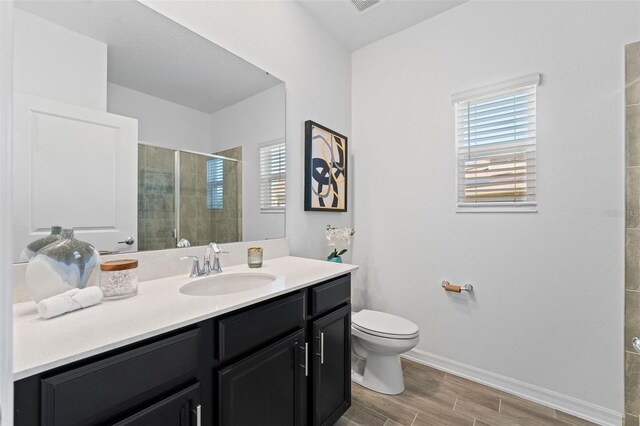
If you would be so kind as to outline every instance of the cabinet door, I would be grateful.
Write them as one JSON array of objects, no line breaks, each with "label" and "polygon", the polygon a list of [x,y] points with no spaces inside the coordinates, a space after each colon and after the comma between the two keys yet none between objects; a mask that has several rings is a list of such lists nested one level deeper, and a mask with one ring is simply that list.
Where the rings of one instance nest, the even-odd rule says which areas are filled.
[{"label": "cabinet door", "polygon": [[304,330],[300,330],[277,342],[223,369],[218,374],[219,426],[282,426],[303,424],[306,393]]},{"label": "cabinet door", "polygon": [[158,425],[169,426],[194,426],[200,424],[199,418],[200,414],[200,393],[199,384],[197,383],[162,400],[115,424],[114,426],[154,426]]},{"label": "cabinet door", "polygon": [[350,357],[351,351],[351,305],[349,304],[313,322],[312,347],[313,358],[312,417],[314,426],[333,424],[351,405]]}]

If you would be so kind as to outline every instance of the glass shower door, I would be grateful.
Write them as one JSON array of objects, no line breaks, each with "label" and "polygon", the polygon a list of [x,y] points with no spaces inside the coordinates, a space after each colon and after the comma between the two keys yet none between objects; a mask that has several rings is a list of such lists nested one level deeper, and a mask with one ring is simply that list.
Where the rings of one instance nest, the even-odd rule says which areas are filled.
[{"label": "glass shower door", "polygon": [[138,177],[138,246],[140,251],[174,248],[180,245],[202,246],[213,242],[222,243],[242,241],[242,180],[241,147],[225,151],[223,155],[217,155],[175,150],[140,143],[138,149],[139,158]]},{"label": "glass shower door", "polygon": [[158,250],[176,247],[175,222],[176,224],[175,187],[176,174],[175,169],[175,150],[143,144],[138,144],[138,247],[139,251],[152,250]]},{"label": "glass shower door", "polygon": [[[241,192],[241,167],[240,158],[232,158],[219,155],[211,155],[182,151],[178,151],[179,161],[178,183],[179,193],[177,197],[179,208],[177,212],[178,220],[177,236],[179,240],[184,238],[194,245],[206,245],[211,242],[224,243],[242,241]],[[235,152],[235,156],[239,156],[239,152]]]}]

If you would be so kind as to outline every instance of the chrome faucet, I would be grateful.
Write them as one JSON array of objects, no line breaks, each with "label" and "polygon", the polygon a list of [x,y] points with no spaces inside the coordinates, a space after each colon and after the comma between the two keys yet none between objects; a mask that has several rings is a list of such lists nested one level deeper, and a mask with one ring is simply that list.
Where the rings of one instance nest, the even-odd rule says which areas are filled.
[{"label": "chrome faucet", "polygon": [[[227,252],[221,250],[218,244],[211,242],[208,246],[205,252],[202,269],[200,266],[199,258],[196,256],[186,256],[179,258],[182,260],[193,260],[191,271],[188,277],[198,277],[211,274],[212,273],[218,273],[222,272],[219,258],[220,254],[226,254]],[[211,256],[212,252],[214,256],[213,265],[211,261]]]},{"label": "chrome faucet", "polygon": [[[205,264],[209,271],[209,273],[221,273],[222,271],[220,264],[219,256],[222,254],[227,254],[227,252],[221,250],[221,249],[217,243],[212,242],[209,245],[205,254],[206,259],[205,260]],[[211,264],[211,260],[210,258],[212,252],[214,256],[213,264]]]},{"label": "chrome faucet", "polygon": [[191,260],[193,261],[191,271],[189,275],[190,278],[198,277],[206,274],[203,272],[205,271],[200,268],[199,259],[197,256],[184,256],[179,258],[181,259],[179,260]]}]

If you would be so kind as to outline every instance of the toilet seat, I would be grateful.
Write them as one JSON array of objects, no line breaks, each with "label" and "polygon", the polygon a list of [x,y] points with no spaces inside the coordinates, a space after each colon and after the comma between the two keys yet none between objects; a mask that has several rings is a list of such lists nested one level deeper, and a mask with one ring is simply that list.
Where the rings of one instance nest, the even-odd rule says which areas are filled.
[{"label": "toilet seat", "polygon": [[384,333],[372,330],[367,329],[359,326],[355,324],[351,324],[353,328],[361,332],[372,336],[390,339],[408,340],[416,337],[420,334],[417,332],[410,335],[403,335]]},{"label": "toilet seat", "polygon": [[364,333],[374,336],[391,339],[412,339],[417,337],[419,333],[418,326],[406,319],[390,314],[382,312],[369,310],[364,310],[352,315],[352,327]]}]

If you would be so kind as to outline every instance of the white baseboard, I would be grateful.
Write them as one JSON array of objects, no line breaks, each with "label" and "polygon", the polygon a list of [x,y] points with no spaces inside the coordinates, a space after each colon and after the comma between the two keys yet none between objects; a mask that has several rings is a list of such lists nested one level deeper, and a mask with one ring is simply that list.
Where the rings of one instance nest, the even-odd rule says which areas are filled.
[{"label": "white baseboard", "polygon": [[610,409],[587,402],[550,390],[509,378],[504,376],[419,350],[413,349],[402,356],[405,358],[480,383],[526,399],[564,412],[604,426],[621,426],[623,421],[623,414]]}]

